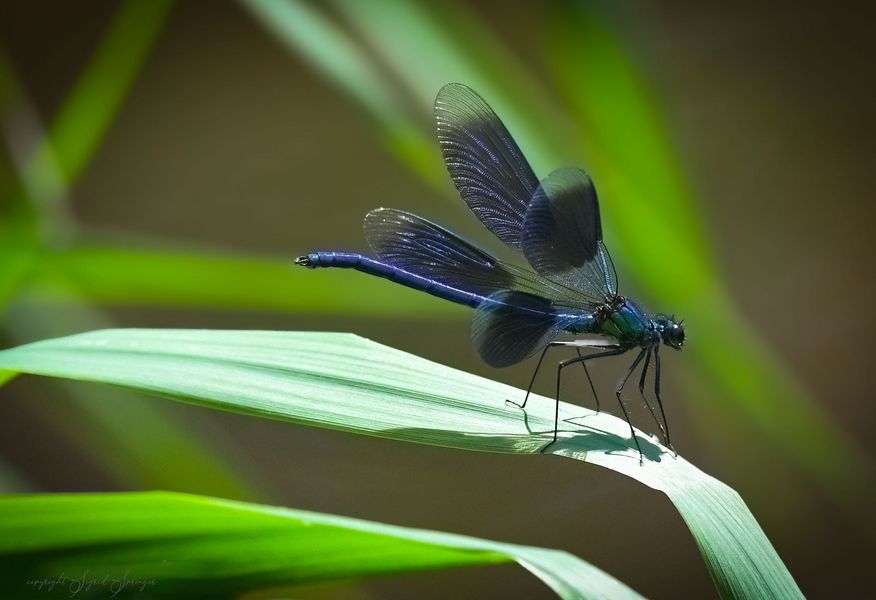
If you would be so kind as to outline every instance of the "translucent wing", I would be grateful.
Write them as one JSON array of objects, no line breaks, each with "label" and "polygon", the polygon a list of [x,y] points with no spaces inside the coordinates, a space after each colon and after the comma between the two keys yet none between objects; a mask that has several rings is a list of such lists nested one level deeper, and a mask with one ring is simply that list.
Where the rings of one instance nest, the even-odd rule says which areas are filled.
[{"label": "translucent wing", "polygon": [[496,258],[459,237],[451,231],[416,215],[395,209],[380,208],[369,212],[364,219],[365,236],[373,250],[384,262],[420,276],[428,278],[451,287],[485,297],[502,290],[517,290],[540,296],[548,301],[583,307],[589,307],[589,300],[576,291],[526,270],[500,262]]},{"label": "translucent wing", "polygon": [[436,224],[410,213],[393,209],[380,208],[371,211],[366,216],[363,223],[365,235],[372,249],[383,261],[407,271],[436,281],[440,283],[485,297],[500,289],[511,289],[515,277],[496,258]]},{"label": "translucent wing", "polygon": [[592,313],[583,310],[559,307],[544,298],[524,292],[507,290],[497,292],[489,297],[476,309],[471,332],[473,342],[484,361],[493,367],[503,367],[515,364],[527,358],[542,348],[570,325],[593,317]]},{"label": "translucent wing", "polygon": [[528,204],[538,186],[538,180],[519,148],[501,121],[481,97],[468,87],[457,83],[445,85],[438,93],[435,104],[436,128],[445,164],[460,195],[479,220],[502,241],[516,249],[521,249],[521,232]]},{"label": "translucent wing", "polygon": [[617,288],[615,270],[603,242],[597,194],[590,178],[581,169],[565,168],[553,172],[542,181],[529,204],[521,237],[524,254],[534,270],[542,276],[579,291],[594,302],[599,302],[616,293]]}]

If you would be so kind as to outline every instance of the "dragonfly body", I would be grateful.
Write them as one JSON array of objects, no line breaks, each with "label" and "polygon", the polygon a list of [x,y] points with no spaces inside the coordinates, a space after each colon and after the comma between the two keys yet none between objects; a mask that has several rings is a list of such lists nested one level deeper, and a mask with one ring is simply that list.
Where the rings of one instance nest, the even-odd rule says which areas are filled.
[{"label": "dragonfly body", "polygon": [[[330,251],[320,251],[297,258],[295,264],[310,268],[350,268],[370,275],[384,278],[419,291],[425,292],[442,299],[474,308],[478,308],[483,302],[490,302],[487,296],[466,292],[401,269],[361,254]],[[564,330],[571,334],[600,333],[600,319],[594,314],[570,314],[564,314],[569,323]],[[548,312],[532,308],[531,313],[549,317]]]},{"label": "dragonfly body", "polygon": [[[633,300],[619,295],[613,295],[590,314],[565,314],[567,323],[562,330],[573,335],[590,334],[600,334],[614,338],[623,347],[627,349],[652,346],[661,342],[661,335],[666,323],[659,317],[655,318],[651,316]],[[296,264],[311,268],[348,268],[374,276],[381,277],[413,289],[427,293],[445,300],[475,308],[479,307],[489,297],[460,290],[358,253],[319,251],[297,258]],[[546,311],[532,310],[546,316]]]},{"label": "dragonfly body", "polygon": [[296,264],[312,268],[326,267],[349,268],[371,275],[381,277],[417,290],[425,292],[440,298],[471,307],[476,308],[480,305],[484,298],[475,294],[454,288],[431,279],[417,275],[369,257],[356,253],[351,253],[324,251],[309,254],[296,260]]},{"label": "dragonfly body", "polygon": [[[525,259],[528,266],[509,264],[437,224],[404,211],[381,208],[367,213],[364,222],[365,235],[377,258],[354,253],[325,251],[311,253],[295,259],[298,266],[347,268],[383,278],[474,309],[472,340],[485,362],[498,368],[515,364],[542,351],[521,408],[525,407],[537,373],[549,347],[574,347],[578,356],[559,362],[557,369],[557,406],[552,444],[557,440],[561,374],[565,366],[580,362],[590,380],[585,361],[638,349],[638,354],[615,392],[641,460],[643,455],[621,396],[625,383],[643,362],[638,388],[668,447],[672,447],[660,396],[660,347],[682,348],[685,328],[674,317],[648,314],[636,301],[618,294],[616,273],[603,240],[596,190],[589,176],[578,168],[557,169],[540,182],[500,119],[474,91],[460,84],[448,84],[439,92],[435,106],[436,126],[445,164],[461,197],[486,228]],[[652,360],[655,368],[654,392],[663,422],[645,398],[645,381]],[[599,336],[599,340],[559,340],[564,335]],[[582,356],[582,347],[599,351]]]}]

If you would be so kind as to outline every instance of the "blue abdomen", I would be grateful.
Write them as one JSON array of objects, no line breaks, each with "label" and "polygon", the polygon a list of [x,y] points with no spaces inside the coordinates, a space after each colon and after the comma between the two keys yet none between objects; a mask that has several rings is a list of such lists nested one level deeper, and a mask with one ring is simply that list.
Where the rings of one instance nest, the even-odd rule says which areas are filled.
[{"label": "blue abdomen", "polygon": [[349,268],[372,275],[385,278],[408,287],[419,290],[450,301],[466,305],[474,308],[478,307],[485,298],[478,294],[454,288],[439,282],[401,269],[397,267],[357,253],[323,251],[311,253],[296,259],[296,264],[310,268],[328,267]]}]

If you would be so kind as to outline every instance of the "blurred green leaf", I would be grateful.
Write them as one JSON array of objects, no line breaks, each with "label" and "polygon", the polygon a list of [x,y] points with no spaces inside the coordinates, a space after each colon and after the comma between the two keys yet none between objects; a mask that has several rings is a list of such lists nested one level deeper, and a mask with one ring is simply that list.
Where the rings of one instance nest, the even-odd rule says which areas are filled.
[{"label": "blurred green leaf", "polygon": [[[42,598],[49,591],[35,582],[67,573],[67,585],[58,586],[69,591],[83,572],[86,579],[116,578],[149,583],[133,583],[124,591],[128,595],[237,598],[244,592],[366,576],[516,562],[540,578],[562,598],[642,598],[638,594],[604,572],[563,551],[495,542],[452,534],[401,527],[331,515],[189,495],[153,492],[149,493],[21,496],[0,498],[0,577],[4,590],[15,592],[15,598]],[[80,589],[76,597],[105,597],[113,591],[108,583]]]},{"label": "blurred green leaf", "polygon": [[59,112],[53,120],[47,137],[30,167],[38,173],[59,168],[63,183],[69,184],[75,181],[86,167],[99,146],[134,82],[151,48],[172,5],[172,0],[125,0],[119,6],[100,45]]},{"label": "blurred green leaf", "polygon": [[96,242],[79,244],[46,255],[41,262],[31,286],[22,292],[21,299],[33,303],[55,302],[80,297],[107,304],[210,307],[225,309],[248,309],[326,313],[346,312],[374,316],[424,318],[458,318],[467,314],[464,309],[421,293],[361,274],[329,270],[311,271],[294,265],[292,258],[280,259],[214,254],[198,251],[174,251],[146,245]]},{"label": "blurred green leaf", "polygon": [[398,158],[430,184],[443,189],[447,184],[439,153],[431,142],[404,113],[404,104],[365,55],[364,49],[310,3],[300,0],[241,0],[242,4],[278,39],[304,59],[330,82],[356,101],[369,117],[377,123],[385,144]]},{"label": "blurred green leaf", "polygon": [[654,297],[670,306],[687,303],[717,278],[710,250],[704,238],[705,226],[698,214],[675,150],[667,134],[661,107],[637,66],[624,49],[616,31],[599,15],[598,8],[581,3],[565,3],[567,10],[558,9],[549,13],[553,27],[546,36],[554,74],[580,128],[591,167],[596,176],[613,238],[612,247],[622,254]]},{"label": "blurred green leaf", "polygon": [[0,49],[0,134],[6,144],[0,145],[0,315],[25,280],[36,263],[40,248],[39,224],[36,207],[30,204],[25,182],[21,181],[16,166],[16,155],[18,148],[22,118],[27,112],[26,101],[6,55]]},{"label": "blurred green leaf", "polygon": [[[333,0],[353,28],[364,38],[415,99],[418,106],[431,114],[436,92],[447,82],[460,82],[471,86],[488,100],[520,143],[537,173],[545,174],[575,154],[563,149],[563,142],[571,139],[556,127],[554,104],[536,91],[540,88],[487,31],[479,27],[474,15],[466,11],[461,4],[448,2],[430,8],[426,3],[401,0],[384,0],[378,3],[364,3],[353,0]],[[452,11],[454,28],[443,27],[433,15]],[[462,39],[473,41],[477,45],[459,46]],[[434,138],[429,121],[430,139]]]},{"label": "blurred green leaf", "polygon": [[[525,413],[504,403],[505,399],[522,397],[523,391],[453,369],[348,334],[245,331],[131,330],[102,331],[34,343],[0,352],[0,369],[120,385],[214,408],[349,432],[461,449],[522,454],[539,453],[551,438],[554,420],[554,402],[535,396]],[[672,454],[643,432],[637,434],[647,459],[641,467],[625,421],[564,403],[560,406],[561,438],[546,451],[612,469],[667,494],[689,526],[721,595],[729,598],[800,597],[800,591],[742,500],[734,491]]]},{"label": "blurred green leaf", "polygon": [[0,224],[0,271],[0,315],[2,315],[8,302],[18,291],[36,265],[39,247],[37,235],[33,220],[28,215],[8,214]]},{"label": "blurred green leaf", "polygon": [[66,237],[69,233],[71,221],[67,204],[66,188],[56,161],[46,152],[41,160],[34,160],[44,141],[42,122],[33,103],[20,81],[9,58],[0,49],[0,133],[5,143],[0,153],[0,211],[9,222],[6,229],[15,228],[17,233],[28,231],[33,238],[30,243],[35,248],[54,238]]}]

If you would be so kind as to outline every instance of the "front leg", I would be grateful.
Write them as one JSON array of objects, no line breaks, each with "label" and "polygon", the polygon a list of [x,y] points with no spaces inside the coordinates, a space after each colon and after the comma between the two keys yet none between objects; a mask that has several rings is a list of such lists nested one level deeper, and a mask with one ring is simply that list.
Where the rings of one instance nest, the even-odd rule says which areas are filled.
[{"label": "front leg", "polygon": [[668,445],[668,437],[663,424],[660,419],[658,419],[654,410],[647,398],[645,392],[645,387],[646,379],[652,355],[652,348],[648,347],[645,359],[639,382],[639,390],[646,407],[660,430],[664,441]]},{"label": "front leg", "polygon": [[616,396],[619,404],[622,410],[626,420],[630,428],[632,438],[640,455],[640,465],[643,465],[643,454],[632,423],[622,399],[622,393],[626,384],[636,368],[645,356],[646,350],[642,349],[630,367],[626,375],[616,390]]},{"label": "front leg", "polygon": [[679,455],[672,445],[669,435],[669,429],[662,403],[660,395],[661,366],[659,354],[659,345],[655,349],[655,378],[654,391],[665,427],[665,432],[666,444],[669,449],[673,451],[676,457]]}]

